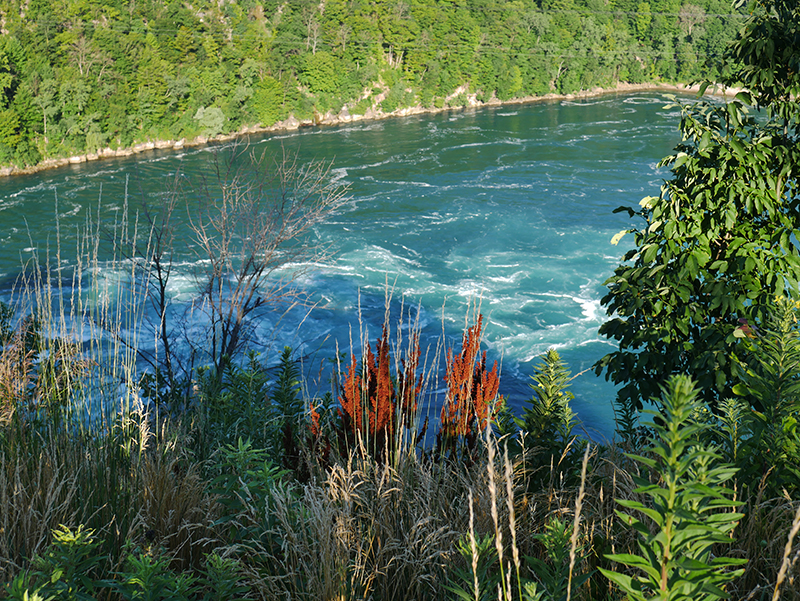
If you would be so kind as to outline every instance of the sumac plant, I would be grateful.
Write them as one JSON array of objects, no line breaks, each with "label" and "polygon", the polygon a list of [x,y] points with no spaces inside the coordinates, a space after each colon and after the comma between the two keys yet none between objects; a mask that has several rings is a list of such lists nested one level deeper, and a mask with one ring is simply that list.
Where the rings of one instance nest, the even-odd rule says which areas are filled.
[{"label": "sumac plant", "polygon": [[403,341],[399,340],[392,359],[389,329],[387,320],[373,352],[369,344],[365,344],[361,362],[352,352],[339,396],[339,413],[338,436],[340,445],[345,452],[355,446],[362,447],[368,454],[381,461],[395,459],[406,445],[414,446],[424,433],[426,425],[418,428],[418,399],[423,389],[423,373],[417,375],[420,359],[419,330],[413,329],[404,352],[400,351]]},{"label": "sumac plant", "polygon": [[446,371],[447,395],[441,412],[439,429],[437,435],[437,446],[439,453],[452,458],[460,454],[467,458],[473,457],[481,434],[495,417],[501,404],[498,400],[499,379],[498,366],[496,360],[491,370],[486,369],[486,351],[481,352],[480,348],[483,326],[483,316],[479,314],[474,325],[468,328],[462,336],[462,348],[460,354],[454,354],[453,349],[448,349],[446,356]]}]

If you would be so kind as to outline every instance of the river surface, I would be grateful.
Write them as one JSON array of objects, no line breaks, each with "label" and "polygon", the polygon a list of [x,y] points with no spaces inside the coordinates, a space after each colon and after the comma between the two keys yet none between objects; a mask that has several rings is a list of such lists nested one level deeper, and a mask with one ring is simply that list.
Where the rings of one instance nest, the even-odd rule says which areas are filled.
[{"label": "river surface", "polygon": [[[502,361],[501,392],[519,412],[530,395],[530,377],[541,356],[550,346],[557,349],[573,373],[584,372],[573,381],[574,408],[592,437],[612,436],[614,388],[588,369],[614,347],[596,333],[605,316],[600,304],[605,282],[632,241],[630,235],[617,248],[609,243],[613,235],[631,224],[626,215],[611,213],[618,205],[636,205],[643,196],[657,193],[665,174],[656,164],[677,142],[678,111],[664,108],[665,98],[654,92],[401,118],[250,138],[251,150],[298,153],[301,161],[313,159],[332,161],[332,177],[349,187],[349,201],[333,218],[316,228],[313,235],[332,252],[327,260],[313,264],[301,281],[319,306],[309,313],[296,309],[279,321],[275,315],[263,317],[254,345],[274,359],[286,343],[306,358],[309,377],[325,360],[359,342],[360,327],[366,327],[373,342],[383,321],[387,281],[392,288],[392,321],[396,322],[401,303],[419,318],[424,348],[434,348],[443,335],[446,346],[458,345],[470,302],[479,302],[486,324],[484,340],[489,362]],[[75,240],[88,219],[105,226],[120,220],[127,209],[131,224],[146,204],[155,204],[178,171],[187,182],[212,175],[214,156],[227,150],[220,146],[151,153],[72,166],[0,180],[0,294],[7,298],[22,264],[34,256],[66,266],[77,265]],[[195,273],[202,270],[202,262],[189,243],[177,248],[175,277],[170,290],[177,307],[196,296]],[[431,383],[432,405],[441,397],[442,383]],[[188,228],[178,240],[191,240]]]}]

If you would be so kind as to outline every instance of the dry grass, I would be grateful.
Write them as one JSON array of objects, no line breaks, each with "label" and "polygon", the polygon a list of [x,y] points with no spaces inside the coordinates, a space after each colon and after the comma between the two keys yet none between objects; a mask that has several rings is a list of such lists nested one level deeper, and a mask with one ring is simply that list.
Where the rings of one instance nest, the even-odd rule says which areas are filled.
[{"label": "dry grass", "polygon": [[0,556],[0,581],[8,581],[24,567],[26,559],[42,551],[50,542],[52,529],[61,524],[77,527],[78,523],[75,507],[80,495],[77,476],[63,465],[58,465],[48,453],[42,452],[30,458],[0,456]]},{"label": "dry grass", "polygon": [[443,596],[450,555],[455,541],[464,530],[467,516],[463,501],[466,482],[451,471],[419,460],[413,455],[406,455],[396,468],[353,454],[346,463],[334,465],[323,479],[299,487],[293,486],[278,487],[273,493],[269,509],[274,526],[269,533],[273,540],[283,541],[279,549],[260,549],[262,554],[251,573],[265,599],[434,599]]},{"label": "dry grass", "polygon": [[[785,498],[781,499],[764,500],[759,497],[748,502],[744,509],[745,516],[742,520],[733,543],[731,556],[746,558],[745,572],[737,582],[734,597],[754,599],[772,599],[775,591],[780,588],[780,598],[786,601],[800,601],[800,588],[797,584],[797,562],[800,555],[800,545],[794,544],[790,537],[791,530],[797,522],[797,512],[800,507],[800,501],[791,501]],[[784,567],[783,582],[777,587]]]},{"label": "dry grass", "polygon": [[[278,483],[271,490],[265,513],[246,508],[235,518],[245,525],[262,524],[261,535],[236,544],[226,543],[224,531],[213,524],[222,507],[216,505],[200,469],[161,433],[142,449],[137,447],[125,469],[106,470],[113,459],[101,444],[82,451],[46,447],[36,456],[0,459],[0,577],[7,582],[27,564],[25,558],[43,550],[55,526],[94,523],[103,538],[121,542],[128,540],[163,548],[177,569],[198,570],[209,551],[240,558],[253,593],[264,599],[440,599],[452,596],[445,588],[456,565],[471,570],[470,561],[455,553],[456,541],[469,532],[473,537],[493,534],[503,559],[507,598],[517,598],[514,582],[520,577],[532,578],[523,557],[547,558],[538,536],[553,516],[571,525],[569,575],[585,573],[603,561],[602,553],[634,551],[635,539],[614,514],[615,498],[638,498],[628,473],[594,448],[585,456],[580,487],[561,485],[559,477],[550,478],[551,487],[529,493],[516,461],[490,443],[488,455],[469,469],[420,459],[413,453],[405,454],[395,468],[358,454],[319,472],[308,484]],[[798,528],[798,502],[753,500],[727,554],[749,558],[747,571],[730,592],[737,599],[770,599],[778,589],[782,600],[797,600],[797,544],[788,537],[792,528]],[[613,598],[609,585],[597,577],[570,592],[571,599],[596,600]],[[99,486],[99,472],[108,474],[101,486],[120,493],[104,507],[85,503],[84,486]]]},{"label": "dry grass", "polygon": [[215,505],[213,496],[207,492],[208,483],[201,477],[200,465],[189,461],[177,453],[149,455],[141,466],[141,509],[138,514],[139,529],[148,541],[162,548],[173,560],[173,566],[179,569],[197,569],[207,554],[219,543],[213,528],[213,522],[219,514],[219,508]]}]

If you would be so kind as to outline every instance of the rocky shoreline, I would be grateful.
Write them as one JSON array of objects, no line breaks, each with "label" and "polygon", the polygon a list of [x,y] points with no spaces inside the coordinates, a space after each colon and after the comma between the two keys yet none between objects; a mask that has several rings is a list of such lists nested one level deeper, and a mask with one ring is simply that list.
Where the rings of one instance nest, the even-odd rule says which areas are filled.
[{"label": "rocky shoreline", "polygon": [[[657,91],[691,93],[699,91],[699,85],[663,84],[652,83],[642,84],[619,83],[615,88],[597,88],[568,95],[550,94],[543,96],[529,96],[503,101],[493,98],[486,102],[478,101],[475,94],[467,94],[467,107],[426,108],[419,106],[404,108],[388,113],[378,109],[369,109],[362,115],[351,115],[346,107],[336,114],[315,115],[314,119],[299,120],[292,116],[269,127],[251,126],[242,127],[239,131],[210,138],[199,136],[190,140],[159,140],[140,143],[131,147],[116,149],[109,148],[101,149],[96,152],[61,158],[46,159],[34,166],[21,168],[13,166],[0,167],[0,176],[24,175],[59,167],[110,158],[125,157],[150,151],[168,149],[179,150],[185,147],[199,146],[214,142],[224,142],[252,134],[273,133],[292,131],[304,127],[341,125],[361,121],[376,120],[413,115],[438,113],[448,111],[496,106],[529,104],[539,102],[580,99],[618,93],[627,93],[639,91]],[[726,98],[734,94],[738,91],[731,89],[711,92]],[[450,100],[466,91],[460,87],[446,99]]]}]

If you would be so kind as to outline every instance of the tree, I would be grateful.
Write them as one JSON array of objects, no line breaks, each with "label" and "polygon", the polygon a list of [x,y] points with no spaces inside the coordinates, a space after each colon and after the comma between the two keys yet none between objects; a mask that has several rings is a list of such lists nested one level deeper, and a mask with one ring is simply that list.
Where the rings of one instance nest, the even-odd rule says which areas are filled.
[{"label": "tree", "polygon": [[214,182],[204,181],[200,189],[200,206],[190,212],[190,223],[198,250],[205,264],[204,270],[197,275],[202,295],[196,307],[210,318],[209,358],[219,374],[248,341],[251,321],[261,309],[273,308],[280,303],[297,299],[296,280],[303,270],[302,266],[317,260],[320,249],[310,238],[312,229],[342,205],[345,189],[331,181],[328,164],[321,162],[299,163],[298,157],[285,154],[273,158],[248,155],[244,150],[234,149],[228,161],[216,164]]},{"label": "tree", "polygon": [[249,102],[251,110],[256,117],[259,123],[264,126],[269,126],[284,117],[284,91],[282,83],[270,76],[265,76],[257,85],[254,93]]},{"label": "tree", "polygon": [[[615,243],[627,232],[635,232],[635,245],[607,283],[609,291],[602,301],[612,319],[602,325],[599,332],[619,343],[619,350],[604,356],[594,368],[622,387],[616,398],[622,409],[636,409],[656,395],[670,374],[689,374],[698,382],[705,402],[713,407],[720,398],[732,396],[734,331],[743,324],[763,320],[772,297],[790,291],[795,294],[800,273],[800,257],[797,242],[800,237],[800,112],[796,98],[800,90],[800,5],[791,0],[762,0],[754,9],[731,47],[721,84],[744,86],[747,90],[725,105],[702,100],[683,107],[680,128],[682,139],[674,153],[660,163],[671,168],[672,178],[665,182],[659,195],[643,199],[638,210],[628,207],[616,209],[644,219],[644,227],[622,231],[611,241]],[[766,108],[766,118],[757,117],[750,108]]]},{"label": "tree", "polygon": [[[284,309],[302,300],[302,292],[295,284],[305,268],[317,261],[324,250],[313,241],[311,231],[344,203],[346,188],[332,182],[327,162],[300,163],[296,155],[256,156],[236,146],[227,157],[215,158],[214,177],[193,186],[179,173],[159,206],[145,208],[146,235],[132,244],[132,256],[139,270],[138,280],[153,317],[145,326],[152,334],[156,344],[152,352],[138,347],[137,352],[153,371],[144,379],[147,394],[172,403],[181,403],[197,360],[212,367],[209,383],[216,389],[221,388],[226,369],[233,366],[251,338],[253,320],[265,311]],[[195,273],[199,294],[188,313],[175,312],[168,292],[174,272],[174,249],[176,224],[185,217],[193,234],[190,244],[197,251],[199,270]],[[206,335],[199,340],[187,331],[200,322]],[[133,341],[122,339],[123,343],[133,348]],[[185,206],[186,217],[179,211]]]}]

